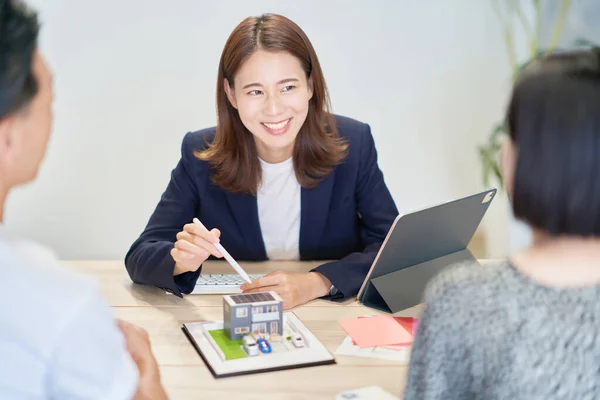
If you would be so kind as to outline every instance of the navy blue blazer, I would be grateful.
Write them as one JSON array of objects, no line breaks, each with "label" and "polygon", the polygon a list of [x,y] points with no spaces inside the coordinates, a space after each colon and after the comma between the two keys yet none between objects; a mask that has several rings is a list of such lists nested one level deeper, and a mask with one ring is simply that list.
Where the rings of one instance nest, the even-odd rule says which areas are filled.
[{"label": "navy blue blazer", "polygon": [[[339,132],[349,143],[348,157],[313,189],[301,188],[301,213],[299,251],[301,260],[337,260],[319,265],[315,270],[326,276],[339,291],[337,298],[348,298],[356,295],[380,247],[398,212],[377,163],[377,154],[369,125],[339,115],[336,119]],[[208,229],[217,228],[221,231],[220,242],[236,260],[265,261],[267,257],[259,222],[256,196],[248,194],[232,194],[212,184],[208,163],[195,158],[193,151],[205,148],[205,138],[210,142],[216,131],[215,127],[188,133],[183,140],[181,159],[172,172],[171,179],[144,231],[131,247],[124,260],[127,270],[133,282],[161,287],[179,296],[192,291],[202,269],[173,277],[174,261],[170,254],[179,231],[196,216]]]}]

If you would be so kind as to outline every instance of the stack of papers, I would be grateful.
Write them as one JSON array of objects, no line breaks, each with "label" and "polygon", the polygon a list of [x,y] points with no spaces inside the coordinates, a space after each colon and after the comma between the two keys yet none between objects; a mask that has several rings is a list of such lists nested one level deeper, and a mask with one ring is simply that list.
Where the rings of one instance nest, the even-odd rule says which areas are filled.
[{"label": "stack of papers", "polygon": [[377,358],[407,362],[415,333],[418,326],[418,319],[403,317],[394,317],[386,315],[387,316],[375,316],[361,317],[356,319],[339,321],[339,323],[348,335],[337,350],[335,354]]}]

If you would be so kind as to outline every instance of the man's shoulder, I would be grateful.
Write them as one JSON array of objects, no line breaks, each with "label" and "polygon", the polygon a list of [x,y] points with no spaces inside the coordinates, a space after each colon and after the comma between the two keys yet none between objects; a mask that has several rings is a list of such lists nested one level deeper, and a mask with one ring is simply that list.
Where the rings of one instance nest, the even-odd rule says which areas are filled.
[{"label": "man's shoulder", "polygon": [[0,262],[2,266],[0,270],[0,304],[2,324],[5,328],[12,327],[16,332],[23,328],[39,326],[44,330],[48,337],[52,337],[52,330],[60,330],[61,323],[71,318],[85,304],[96,297],[100,297],[99,284],[93,279],[69,270],[59,265],[53,254],[41,246],[26,241],[12,242],[0,241]]},{"label": "man's shoulder", "polygon": [[[102,297],[98,283],[93,279],[67,269],[59,264],[49,251],[33,243],[22,241],[8,243],[0,238],[0,351],[4,349],[10,354],[8,358],[27,369],[28,374],[6,375],[0,377],[0,394],[3,387],[12,392],[32,394],[36,397],[68,398],[130,398],[135,388],[137,380],[135,365],[126,352],[123,340],[110,309]],[[21,376],[27,376],[27,386],[20,382]]]}]

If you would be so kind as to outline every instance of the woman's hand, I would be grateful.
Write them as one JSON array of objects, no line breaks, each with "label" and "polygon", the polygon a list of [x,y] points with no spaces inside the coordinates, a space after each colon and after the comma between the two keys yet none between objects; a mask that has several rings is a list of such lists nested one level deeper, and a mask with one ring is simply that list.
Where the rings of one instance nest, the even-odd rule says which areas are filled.
[{"label": "woman's hand", "polygon": [[271,291],[275,291],[283,300],[283,307],[287,310],[319,297],[325,296],[329,294],[331,283],[326,277],[317,272],[302,273],[287,271],[275,271],[250,283],[246,283],[241,286],[243,293],[251,293]]},{"label": "woman's hand", "polygon": [[209,231],[194,223],[185,224],[182,231],[177,234],[177,239],[170,253],[175,262],[175,266],[173,274],[175,276],[187,272],[195,272],[207,258],[211,255],[221,259],[222,255],[213,244],[218,242],[220,237],[220,232],[217,228]]}]

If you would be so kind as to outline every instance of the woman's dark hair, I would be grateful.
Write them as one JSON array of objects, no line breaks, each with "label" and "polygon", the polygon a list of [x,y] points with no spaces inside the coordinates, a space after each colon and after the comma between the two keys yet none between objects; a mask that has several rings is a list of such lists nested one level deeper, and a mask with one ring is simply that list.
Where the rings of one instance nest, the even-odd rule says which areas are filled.
[{"label": "woman's dark hair", "polygon": [[0,119],[12,114],[28,105],[37,93],[38,85],[32,70],[32,63],[37,44],[39,28],[36,14],[25,6],[20,0],[0,0]]},{"label": "woman's dark hair", "polygon": [[236,193],[249,193],[256,194],[261,178],[261,169],[253,136],[244,126],[237,111],[229,102],[223,87],[224,79],[233,87],[235,75],[244,62],[257,50],[289,53],[299,60],[307,78],[312,78],[313,86],[313,95],[309,103],[308,115],[296,138],[293,156],[296,177],[302,187],[313,187],[346,157],[347,145],[339,136],[336,128],[335,117],[331,114],[328,93],[324,77],[315,51],[307,36],[298,25],[283,16],[274,14],[266,14],[258,17],[250,17],[241,22],[232,32],[225,45],[220,60],[217,83],[217,107],[218,119],[216,136],[207,149],[195,153],[198,158],[209,162],[213,171],[212,179],[215,184],[225,190]]},{"label": "woman's dark hair", "polygon": [[553,52],[531,63],[517,80],[507,112],[507,122],[510,136],[518,151],[512,200],[515,216],[533,226],[554,235],[595,236],[600,235],[600,51],[596,49]]}]

